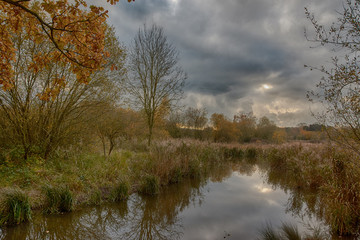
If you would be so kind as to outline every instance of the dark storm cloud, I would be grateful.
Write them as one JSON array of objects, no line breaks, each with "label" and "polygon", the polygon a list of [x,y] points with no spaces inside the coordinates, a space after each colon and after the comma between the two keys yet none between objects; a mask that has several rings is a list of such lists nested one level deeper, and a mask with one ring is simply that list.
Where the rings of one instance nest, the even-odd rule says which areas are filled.
[{"label": "dark storm cloud", "polygon": [[306,6],[317,15],[321,23],[330,23],[336,19],[336,11],[341,9],[341,2],[329,0],[318,1],[312,0],[228,0],[224,1],[212,0],[152,0],[142,1],[138,0],[129,4],[124,1],[117,5],[110,8],[110,21],[115,27],[119,37],[127,46],[140,27],[145,23],[149,25],[155,23],[164,27],[168,39],[176,46],[180,53],[180,63],[189,76],[185,89],[187,96],[184,102],[189,105],[206,107],[211,112],[222,112],[230,116],[241,110],[251,110],[259,116],[266,115],[270,116],[279,123],[312,121],[310,114],[306,114],[309,108],[309,104],[305,97],[307,91],[315,87],[316,82],[320,80],[321,75],[304,68],[304,64],[319,66],[330,58],[329,52],[321,48],[310,49],[311,44],[304,38],[304,27],[311,33],[311,27],[303,12]]}]

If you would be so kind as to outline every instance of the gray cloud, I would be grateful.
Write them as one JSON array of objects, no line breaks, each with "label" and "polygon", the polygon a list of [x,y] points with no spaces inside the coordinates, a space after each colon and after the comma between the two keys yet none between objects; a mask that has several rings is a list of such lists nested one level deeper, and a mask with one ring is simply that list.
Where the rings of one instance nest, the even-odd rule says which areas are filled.
[{"label": "gray cloud", "polygon": [[[318,1],[312,0],[229,0],[225,1],[211,0],[154,0],[142,1],[138,0],[131,3],[124,1],[114,6],[109,7],[110,23],[114,25],[120,40],[128,44],[141,26],[145,23],[149,25],[153,23],[163,26],[169,39],[179,50],[181,59],[180,63],[189,76],[185,89],[186,97],[184,103],[194,107],[206,107],[209,113],[220,112],[227,114],[230,118],[239,111],[254,111],[255,115],[260,116],[267,115],[281,125],[295,125],[299,122],[314,122],[309,112],[309,104],[305,97],[307,91],[314,89],[321,76],[319,73],[310,71],[302,66],[305,64],[318,66],[327,61],[331,55],[328,50],[321,48],[310,48],[311,44],[304,38],[304,28],[311,34],[311,26],[304,13],[304,7],[308,7],[318,16],[320,22],[327,23],[336,20],[336,11],[340,10],[342,6],[340,2],[329,0]],[[263,87],[267,83],[268,89]]]}]

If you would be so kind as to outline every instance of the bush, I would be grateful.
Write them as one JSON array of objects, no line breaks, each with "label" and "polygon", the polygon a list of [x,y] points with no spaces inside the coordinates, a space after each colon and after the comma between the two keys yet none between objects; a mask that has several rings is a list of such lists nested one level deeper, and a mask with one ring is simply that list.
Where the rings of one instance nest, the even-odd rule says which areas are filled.
[{"label": "bush", "polygon": [[10,190],[4,194],[4,199],[1,203],[0,208],[0,225],[15,225],[27,221],[31,219],[31,209],[28,197],[26,194],[19,190]]},{"label": "bush", "polygon": [[49,187],[45,187],[45,194],[46,196],[47,206],[44,212],[51,213],[68,212],[72,211],[73,207],[73,199],[72,192],[67,188],[69,187],[51,187],[47,186]]}]

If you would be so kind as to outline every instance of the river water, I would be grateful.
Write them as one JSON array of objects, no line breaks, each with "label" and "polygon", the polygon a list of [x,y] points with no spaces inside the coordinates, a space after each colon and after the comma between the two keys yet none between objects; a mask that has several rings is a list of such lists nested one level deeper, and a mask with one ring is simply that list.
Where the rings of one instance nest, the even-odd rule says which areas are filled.
[{"label": "river water", "polygon": [[280,226],[282,222],[291,223],[297,225],[301,233],[308,232],[308,226],[319,225],[319,221],[293,214],[289,209],[289,195],[280,189],[276,189],[264,181],[265,172],[260,170],[256,165],[246,164],[233,164],[210,170],[207,177],[201,179],[185,179],[180,183],[164,188],[158,196],[151,197],[132,194],[126,202],[109,204],[92,207],[86,207],[68,214],[52,215],[44,216],[40,214],[34,216],[32,222],[13,227],[0,230],[0,240],[13,239],[19,240],[26,239],[143,239],[207,239],[211,240],[218,239],[256,239],[259,235],[259,230],[269,223],[275,227]]}]

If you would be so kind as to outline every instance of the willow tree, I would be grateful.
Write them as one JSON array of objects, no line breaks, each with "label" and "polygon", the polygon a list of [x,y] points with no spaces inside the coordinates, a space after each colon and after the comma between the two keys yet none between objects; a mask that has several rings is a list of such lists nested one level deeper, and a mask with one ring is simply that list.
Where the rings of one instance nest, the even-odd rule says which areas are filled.
[{"label": "willow tree", "polygon": [[140,109],[143,111],[146,121],[148,129],[148,144],[150,145],[153,133],[153,129],[157,119],[167,111],[183,97],[183,88],[186,76],[182,68],[178,66],[179,54],[175,47],[170,43],[165,35],[162,27],[153,24],[150,29],[145,26],[139,29],[128,54],[129,58],[128,71],[129,69],[129,78],[127,82],[127,89],[131,97],[131,101]]},{"label": "willow tree", "polygon": [[[358,56],[360,49],[360,0],[351,1],[347,0],[343,6],[343,11],[339,16],[337,21],[328,26],[325,26],[319,23],[314,15],[306,9],[306,13],[314,28],[316,34],[312,35],[306,34],[310,41],[321,43],[322,46],[328,46],[335,50],[341,50],[341,55],[332,58],[332,67],[328,68],[324,67],[317,68],[325,75],[318,84],[319,92],[310,92],[309,97],[312,100],[319,100],[326,108],[325,113],[317,115],[320,122],[328,127],[326,129],[328,134],[331,139],[344,147],[351,149],[360,156],[360,63]],[[343,52],[348,53],[343,56]]]}]

